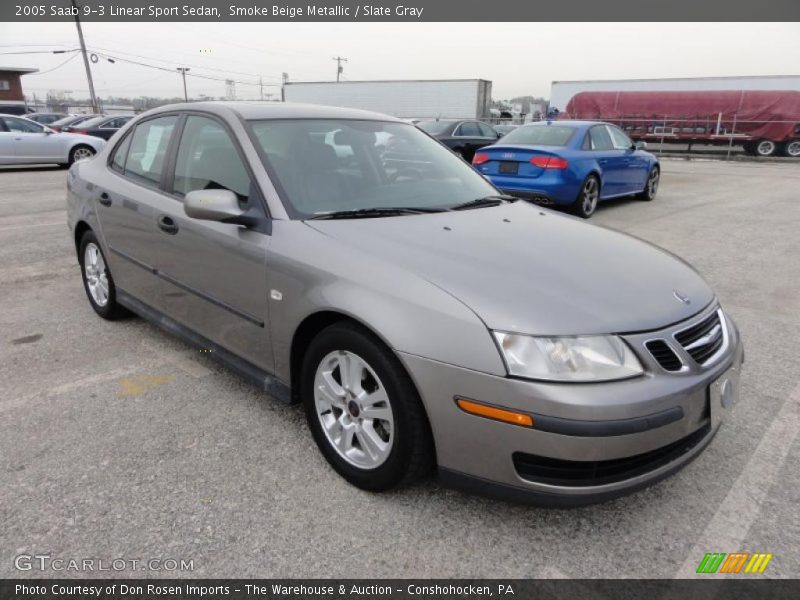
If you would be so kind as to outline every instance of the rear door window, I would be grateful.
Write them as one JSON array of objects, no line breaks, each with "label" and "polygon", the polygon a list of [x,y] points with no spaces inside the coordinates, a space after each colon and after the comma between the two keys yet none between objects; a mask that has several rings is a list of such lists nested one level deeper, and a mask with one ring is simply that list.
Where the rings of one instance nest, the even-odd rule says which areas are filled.
[{"label": "rear door window", "polygon": [[173,131],[177,122],[178,116],[166,116],[148,120],[137,125],[131,137],[131,142],[125,165],[125,174],[146,183],[156,184],[160,182],[169,143]]},{"label": "rear door window", "polygon": [[22,133],[39,133],[43,132],[43,127],[37,123],[23,119],[11,117],[4,117],[3,119],[8,131]]},{"label": "rear door window", "polygon": [[590,144],[591,150],[598,151],[605,151],[614,149],[613,143],[610,135],[607,129],[604,125],[599,125],[591,128],[590,131]]},{"label": "rear door window", "polygon": [[112,169],[120,173],[124,173],[126,160],[132,136],[127,134],[122,142],[116,149],[112,158],[111,165]]},{"label": "rear door window", "polygon": [[464,122],[459,128],[457,135],[464,137],[482,137],[481,131],[477,122]]},{"label": "rear door window", "polygon": [[479,128],[483,137],[497,138],[497,132],[490,126],[483,123],[478,123]]}]

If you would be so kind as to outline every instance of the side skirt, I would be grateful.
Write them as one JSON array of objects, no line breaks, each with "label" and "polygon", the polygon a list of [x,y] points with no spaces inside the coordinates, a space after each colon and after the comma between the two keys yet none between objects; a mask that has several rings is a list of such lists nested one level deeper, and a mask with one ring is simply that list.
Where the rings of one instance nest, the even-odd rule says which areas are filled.
[{"label": "side skirt", "polygon": [[218,345],[135,298],[123,290],[116,288],[117,302],[142,318],[196,348],[213,350],[209,354],[213,359],[229,368],[243,378],[248,380],[271,396],[285,403],[292,403],[291,388],[267,372],[226,349]]}]

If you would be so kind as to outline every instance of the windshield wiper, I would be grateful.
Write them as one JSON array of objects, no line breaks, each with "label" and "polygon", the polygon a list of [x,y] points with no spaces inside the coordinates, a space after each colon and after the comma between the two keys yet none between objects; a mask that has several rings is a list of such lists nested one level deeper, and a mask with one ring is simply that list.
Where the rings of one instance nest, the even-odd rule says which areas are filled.
[{"label": "windshield wiper", "polygon": [[492,195],[483,197],[450,207],[450,210],[460,210],[496,206],[504,202],[513,202],[519,199],[515,197],[506,195]]},{"label": "windshield wiper", "polygon": [[314,215],[307,218],[316,220],[329,219],[340,219],[363,218],[420,214],[443,212],[446,209],[423,207],[374,207],[372,208],[367,208],[337,211]]}]

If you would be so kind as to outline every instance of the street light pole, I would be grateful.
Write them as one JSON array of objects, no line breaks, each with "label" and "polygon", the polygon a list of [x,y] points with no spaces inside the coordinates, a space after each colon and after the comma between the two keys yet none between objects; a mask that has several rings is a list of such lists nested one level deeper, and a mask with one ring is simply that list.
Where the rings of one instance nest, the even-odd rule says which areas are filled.
[{"label": "street light pole", "polygon": [[184,93],[185,101],[188,102],[188,96],[186,82],[186,72],[190,71],[190,68],[180,67],[176,68],[181,74],[182,76]]},{"label": "street light pole", "polygon": [[79,17],[80,12],[78,8],[75,0],[71,0],[77,29],[78,33],[80,46],[86,73],[88,84],[93,113],[98,113],[99,109],[95,93],[90,66]]}]

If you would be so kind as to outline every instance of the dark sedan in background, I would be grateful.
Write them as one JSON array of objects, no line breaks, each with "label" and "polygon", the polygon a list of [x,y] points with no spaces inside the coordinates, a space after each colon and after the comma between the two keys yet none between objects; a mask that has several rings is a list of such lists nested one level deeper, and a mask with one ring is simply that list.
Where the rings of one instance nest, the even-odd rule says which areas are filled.
[{"label": "dark sedan in background", "polygon": [[69,132],[70,128],[87,121],[105,115],[97,114],[85,114],[81,115],[72,115],[66,116],[47,125],[52,129],[58,132],[59,131]]},{"label": "dark sedan in background", "polygon": [[43,125],[49,126],[53,123],[70,115],[63,113],[46,113],[34,113],[27,116],[27,118]]},{"label": "dark sedan in background", "polygon": [[61,130],[79,134],[90,135],[108,140],[124,125],[135,115],[108,115],[100,116],[63,129]]},{"label": "dark sedan in background", "polygon": [[478,120],[441,120],[420,121],[416,126],[446,145],[469,162],[471,162],[476,150],[496,142],[500,135],[492,126]]}]

